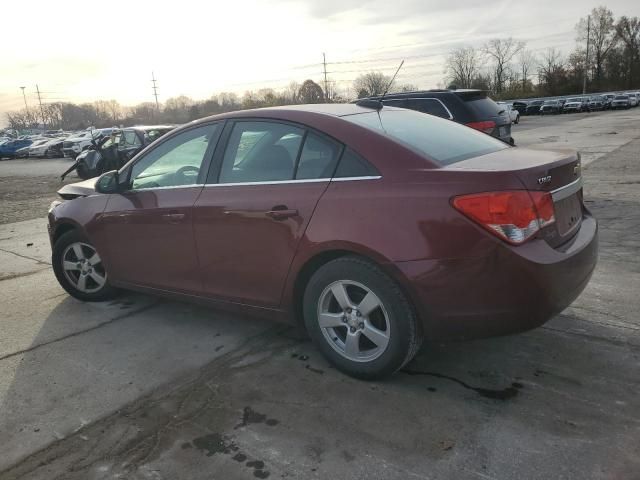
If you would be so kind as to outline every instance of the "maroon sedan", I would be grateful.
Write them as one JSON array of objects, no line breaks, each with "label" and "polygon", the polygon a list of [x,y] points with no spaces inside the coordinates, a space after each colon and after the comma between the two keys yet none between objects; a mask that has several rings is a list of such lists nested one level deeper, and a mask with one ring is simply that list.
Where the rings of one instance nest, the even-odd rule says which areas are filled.
[{"label": "maroon sedan", "polygon": [[89,301],[106,300],[122,287],[302,322],[317,346],[337,368],[363,379],[392,373],[411,360],[424,339],[437,340],[507,334],[537,327],[567,307],[584,290],[597,262],[597,224],[583,204],[580,159],[574,151],[555,152],[515,148],[482,133],[447,120],[409,110],[372,105],[337,104],[288,107],[236,112],[202,119],[175,130],[144,150],[119,171],[108,172],[97,179],[63,187],[59,192],[65,200],[52,205],[49,216],[54,271],[61,285],[74,297]]}]

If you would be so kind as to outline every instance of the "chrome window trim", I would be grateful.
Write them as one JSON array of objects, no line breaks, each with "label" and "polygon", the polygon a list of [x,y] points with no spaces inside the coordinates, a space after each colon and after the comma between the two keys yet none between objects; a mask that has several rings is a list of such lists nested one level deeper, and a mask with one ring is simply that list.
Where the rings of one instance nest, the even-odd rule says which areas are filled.
[{"label": "chrome window trim", "polygon": [[188,185],[165,186],[156,187],[140,188],[134,189],[130,189],[123,193],[134,193],[142,191],[161,190],[175,189],[182,188],[188,188],[203,187],[205,184],[192,184]]},{"label": "chrome window trim", "polygon": [[[449,116],[448,120],[453,120],[453,116],[449,109],[447,107],[440,99],[431,97],[409,97],[405,98],[399,98],[395,99],[395,98],[388,100],[429,100],[436,101],[442,105],[442,106],[448,114]],[[443,118],[445,117],[440,117],[437,115],[431,114],[429,115],[438,116],[439,118]],[[398,108],[405,108],[403,107],[395,107]],[[384,99],[382,103],[384,104]],[[425,112],[420,112],[423,113],[427,113]]]},{"label": "chrome window trim", "polygon": [[381,179],[381,176],[361,176],[357,177],[343,177],[331,178],[309,179],[274,181],[243,182],[228,183],[204,184],[204,187],[215,187],[238,186],[249,186],[270,185],[293,184],[318,183],[328,182],[345,181],[374,180]]},{"label": "chrome window trim", "polygon": [[325,182],[329,182],[332,178],[322,178],[318,179],[304,179],[292,180],[270,181],[237,182],[223,183],[208,183],[203,186],[207,187],[213,187],[236,186],[245,186],[268,185],[291,184],[318,183]]},{"label": "chrome window trim", "polygon": [[371,180],[377,180],[383,178],[379,175],[377,176],[368,176],[346,177],[336,177],[330,180],[332,181],[330,182],[352,181]]},{"label": "chrome window trim", "polygon": [[550,192],[551,195],[554,202],[562,200],[569,197],[574,194],[578,192],[583,186],[583,180],[581,176],[578,179],[562,187],[556,189]]}]

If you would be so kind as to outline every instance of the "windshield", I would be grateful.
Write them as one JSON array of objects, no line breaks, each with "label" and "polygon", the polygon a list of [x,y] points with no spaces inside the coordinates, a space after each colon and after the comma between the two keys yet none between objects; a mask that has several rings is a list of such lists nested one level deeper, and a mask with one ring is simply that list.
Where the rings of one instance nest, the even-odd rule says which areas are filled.
[{"label": "windshield", "polygon": [[581,99],[579,98],[571,98],[566,101],[568,102],[581,102]]},{"label": "windshield", "polygon": [[383,134],[434,160],[441,165],[449,165],[469,158],[486,154],[509,148],[506,144],[488,135],[449,120],[411,110],[383,109],[381,111],[344,116],[343,119],[360,125]]},{"label": "windshield", "polygon": [[549,100],[544,102],[545,105],[554,105],[558,102],[555,100]]},{"label": "windshield", "polygon": [[629,98],[625,95],[620,95],[615,97],[616,100],[626,100]]}]

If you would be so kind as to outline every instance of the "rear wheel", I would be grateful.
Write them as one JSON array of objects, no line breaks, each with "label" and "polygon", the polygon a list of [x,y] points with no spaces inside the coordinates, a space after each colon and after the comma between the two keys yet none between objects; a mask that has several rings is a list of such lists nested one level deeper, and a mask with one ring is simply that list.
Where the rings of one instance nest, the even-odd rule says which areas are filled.
[{"label": "rear wheel", "polygon": [[106,270],[98,253],[88,239],[80,231],[74,230],[64,234],[55,242],[52,255],[52,263],[55,275],[61,286],[72,296],[84,301],[103,301],[113,298],[118,291],[109,284]]},{"label": "rear wheel", "polygon": [[406,297],[397,284],[374,264],[358,257],[349,256],[334,260],[321,267],[311,278],[304,294],[304,318],[306,327],[315,344],[332,364],[345,373],[358,378],[368,379],[379,378],[393,373],[410,361],[418,350],[422,342],[421,331],[412,307]]}]

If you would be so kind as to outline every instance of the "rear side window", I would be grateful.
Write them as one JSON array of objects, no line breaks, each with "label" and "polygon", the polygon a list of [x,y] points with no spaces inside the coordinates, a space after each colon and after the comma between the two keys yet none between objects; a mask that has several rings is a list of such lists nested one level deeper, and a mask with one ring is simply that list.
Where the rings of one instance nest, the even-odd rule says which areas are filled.
[{"label": "rear side window", "polygon": [[[454,122],[410,110],[387,110],[383,109],[378,112],[373,112],[344,116],[342,118],[383,134],[432,159],[441,165],[447,165],[470,158],[509,148],[508,145],[490,136]],[[342,160],[338,170],[342,167]]]},{"label": "rear side window", "polygon": [[300,157],[295,177],[297,179],[310,179],[331,178],[336,166],[339,157],[340,147],[337,143],[311,132],[309,132],[306,137],[305,142]]},{"label": "rear side window", "polygon": [[334,177],[339,178],[373,176],[379,176],[379,172],[366,160],[349,148],[347,147],[343,154]]},{"label": "rear side window", "polygon": [[451,116],[447,110],[439,100],[433,99],[408,99],[406,108],[429,114],[438,116],[444,118],[450,119]]}]

